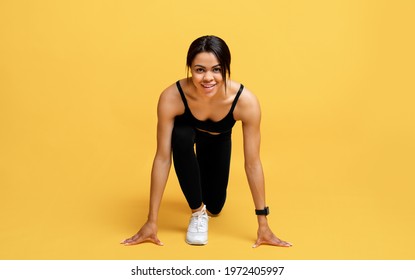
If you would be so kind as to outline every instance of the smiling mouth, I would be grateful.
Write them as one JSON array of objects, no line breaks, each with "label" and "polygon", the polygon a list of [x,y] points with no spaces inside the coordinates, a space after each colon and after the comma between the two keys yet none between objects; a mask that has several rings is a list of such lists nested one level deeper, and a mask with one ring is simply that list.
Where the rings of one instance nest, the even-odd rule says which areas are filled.
[{"label": "smiling mouth", "polygon": [[207,88],[213,88],[216,84],[209,85],[203,84],[202,83],[202,87]]}]

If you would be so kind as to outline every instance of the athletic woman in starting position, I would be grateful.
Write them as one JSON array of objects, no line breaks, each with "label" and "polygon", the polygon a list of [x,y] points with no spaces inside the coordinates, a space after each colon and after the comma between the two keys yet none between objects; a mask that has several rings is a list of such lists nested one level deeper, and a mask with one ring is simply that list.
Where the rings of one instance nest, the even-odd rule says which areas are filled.
[{"label": "athletic woman in starting position", "polygon": [[231,153],[231,138],[232,128],[237,120],[242,122],[246,174],[253,199],[258,222],[257,238],[253,248],[263,244],[287,247],[292,245],[275,236],[268,225],[267,216],[269,212],[265,199],[264,178],[260,155],[260,123],[261,115],[259,103],[256,97],[240,83],[230,80],[230,69],[231,55],[227,44],[221,39],[215,36],[204,36],[193,41],[189,48],[187,56],[188,77],[180,80],[165,89],[160,96],[158,106],[157,149],[152,168],[150,198],[150,207],[147,221],[135,235],[123,241],[122,244],[133,245],[148,241],[162,245],[157,236],[157,227],[158,213],[173,157],[174,166],[183,193],[192,212],[186,236],[186,243],[193,245],[203,245],[208,243],[208,216],[217,216],[221,211],[225,203],[228,183]]}]

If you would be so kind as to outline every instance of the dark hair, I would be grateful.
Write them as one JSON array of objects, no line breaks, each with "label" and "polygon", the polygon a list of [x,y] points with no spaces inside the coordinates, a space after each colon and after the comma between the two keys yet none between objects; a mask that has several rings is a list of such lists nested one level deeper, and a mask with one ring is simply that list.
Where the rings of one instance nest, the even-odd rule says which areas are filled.
[{"label": "dark hair", "polygon": [[207,36],[203,36],[193,41],[189,48],[187,55],[187,62],[186,62],[188,74],[189,74],[189,70],[196,55],[202,52],[208,52],[214,54],[218,60],[221,66],[221,72],[222,76],[226,81],[226,75],[230,76],[230,68],[231,56],[230,51],[227,45],[224,40],[216,36],[209,35]]}]

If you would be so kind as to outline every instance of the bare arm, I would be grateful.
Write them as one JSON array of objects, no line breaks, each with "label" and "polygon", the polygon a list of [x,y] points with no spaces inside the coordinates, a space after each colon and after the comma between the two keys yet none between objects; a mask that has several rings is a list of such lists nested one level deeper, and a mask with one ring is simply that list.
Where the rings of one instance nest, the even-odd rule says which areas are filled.
[{"label": "bare arm", "polygon": [[157,127],[157,148],[153,163],[151,175],[150,198],[149,210],[147,222],[142,227],[134,236],[123,241],[122,244],[127,245],[133,245],[148,241],[152,242],[159,245],[163,245],[157,236],[157,223],[159,210],[171,166],[171,137],[174,124],[174,119],[181,107],[176,106],[173,87],[170,87],[161,94],[158,104],[157,111],[158,120]]},{"label": "bare arm", "polygon": [[[259,103],[256,97],[248,90],[244,92],[243,100],[241,97],[240,109],[239,107],[238,110],[239,118],[242,120],[244,147],[245,165],[245,170],[250,189],[254,203],[256,209],[263,209],[267,206],[265,196],[265,183],[263,170],[260,155],[260,132],[261,112]],[[273,234],[268,224],[267,217],[259,215],[257,217],[258,223],[257,240],[254,247],[264,244],[287,247],[292,245],[289,243],[281,240]]]},{"label": "bare arm", "polygon": [[256,209],[262,209],[266,206],[265,197],[265,185],[262,164],[260,158],[260,121],[261,115],[259,105],[255,98],[251,97],[254,103],[243,113],[248,113],[250,110],[249,117],[242,119],[243,127],[244,152],[245,160],[244,164],[247,177],[254,203]]},{"label": "bare arm", "polygon": [[148,220],[152,222],[157,222],[160,205],[171,166],[171,136],[174,123],[174,117],[170,112],[172,111],[169,104],[167,98],[161,95],[159,102],[157,116],[158,114],[157,135],[157,148],[153,163],[151,175],[150,198],[150,204]]}]

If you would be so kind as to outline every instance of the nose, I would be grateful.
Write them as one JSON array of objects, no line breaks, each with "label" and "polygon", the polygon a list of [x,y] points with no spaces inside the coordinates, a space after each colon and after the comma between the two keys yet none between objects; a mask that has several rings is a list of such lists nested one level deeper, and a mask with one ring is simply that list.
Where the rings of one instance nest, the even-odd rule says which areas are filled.
[{"label": "nose", "polygon": [[203,77],[205,81],[211,81],[213,78],[213,76],[210,71],[206,71],[204,77]]}]

